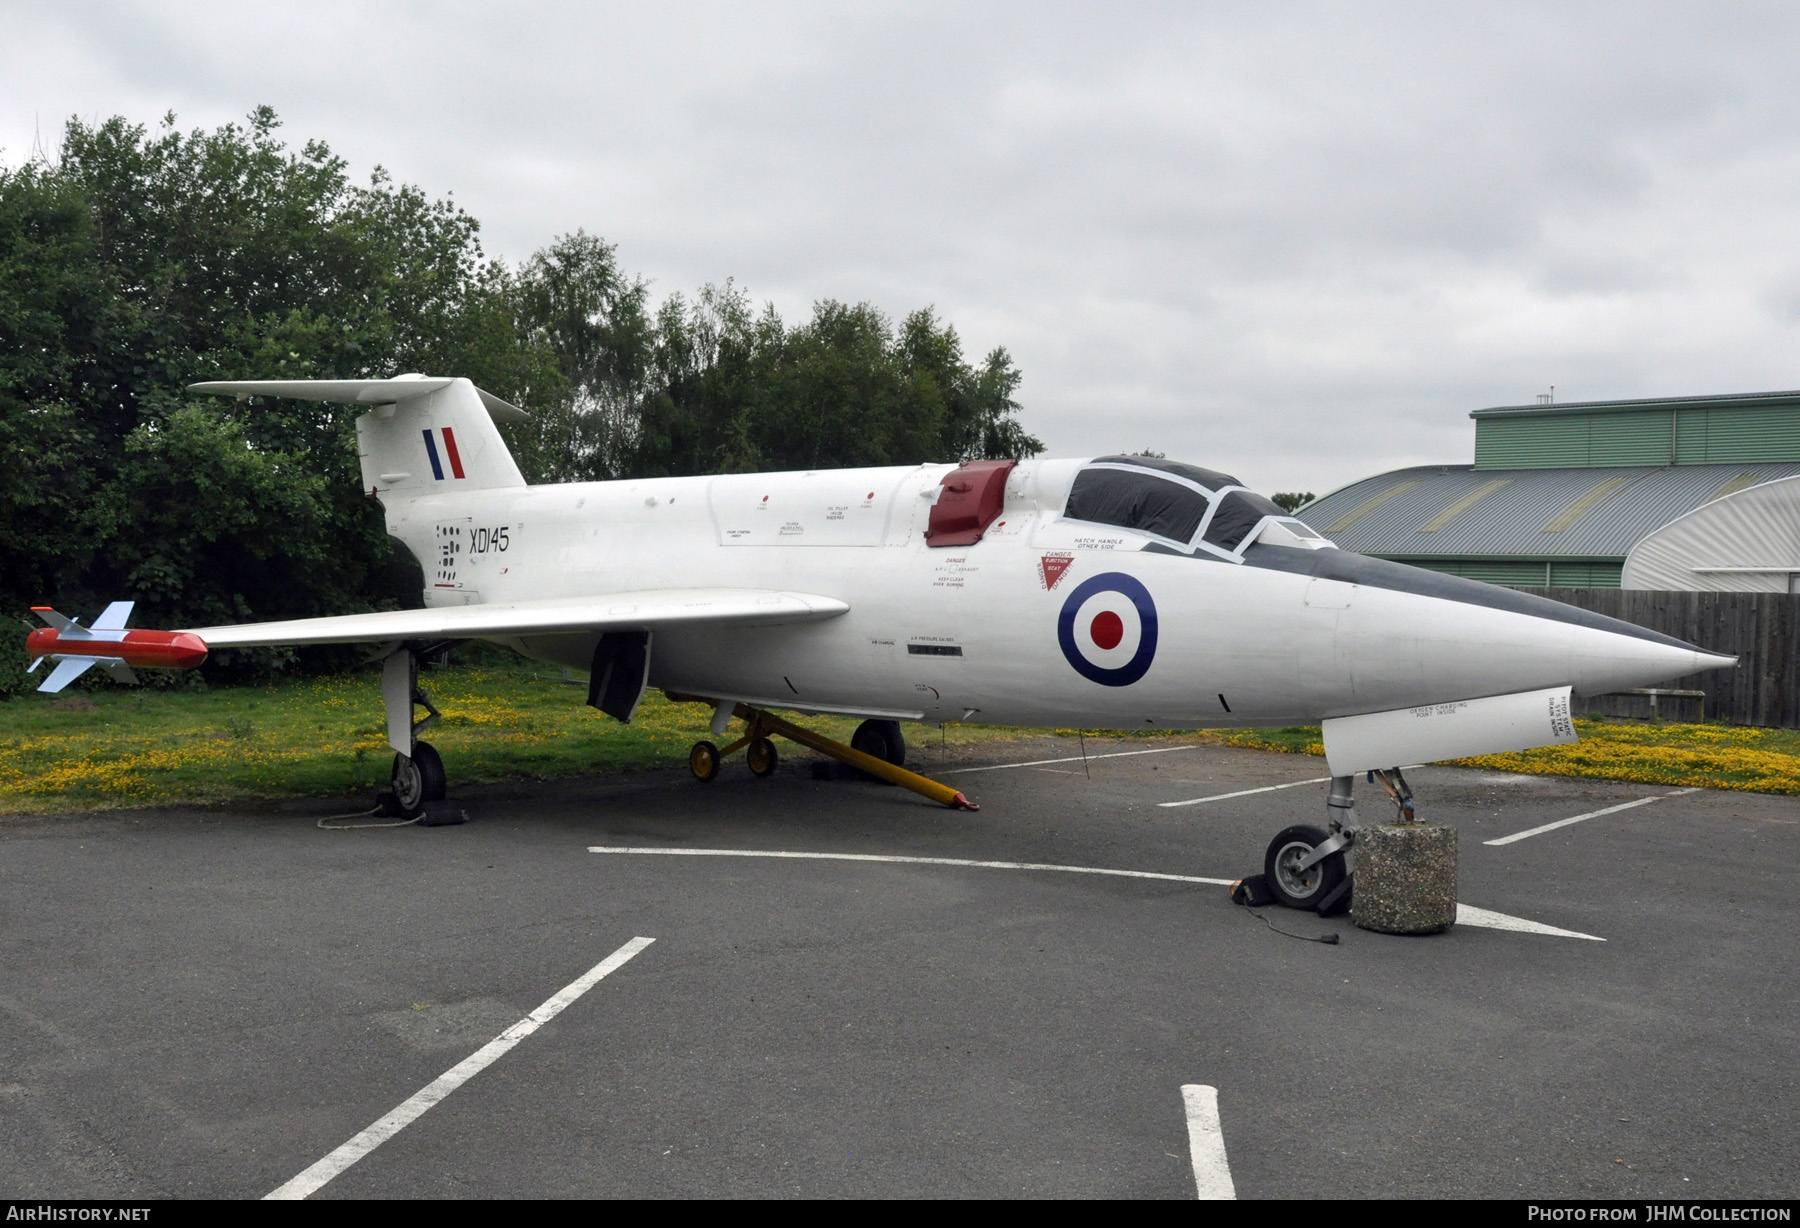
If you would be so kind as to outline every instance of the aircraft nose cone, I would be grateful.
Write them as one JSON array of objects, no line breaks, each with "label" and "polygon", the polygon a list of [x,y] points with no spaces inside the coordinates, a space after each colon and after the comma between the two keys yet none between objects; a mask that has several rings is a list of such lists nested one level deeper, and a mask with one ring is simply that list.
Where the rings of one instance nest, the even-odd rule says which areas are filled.
[{"label": "aircraft nose cone", "polygon": [[1661,686],[1693,674],[1735,666],[1738,658],[1716,653],[1670,639],[1649,639],[1590,628],[1580,628],[1574,647],[1574,677],[1570,680],[1577,694],[1591,695]]}]

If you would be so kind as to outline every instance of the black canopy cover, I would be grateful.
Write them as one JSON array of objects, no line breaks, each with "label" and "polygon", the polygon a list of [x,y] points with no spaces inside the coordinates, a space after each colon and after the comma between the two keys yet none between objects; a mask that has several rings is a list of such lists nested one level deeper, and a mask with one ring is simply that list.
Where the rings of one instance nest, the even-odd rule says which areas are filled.
[{"label": "black canopy cover", "polygon": [[[1077,475],[1063,513],[1069,518],[1148,532],[1184,544],[1191,542],[1215,499],[1220,503],[1207,528],[1205,541],[1224,550],[1233,551],[1265,516],[1286,514],[1270,500],[1239,488],[1220,498],[1215,492],[1240,484],[1228,475],[1177,461],[1137,456],[1106,456]],[[1166,480],[1164,473],[1205,488],[1207,495],[1182,482]]]},{"label": "black canopy cover", "polygon": [[1195,489],[1150,473],[1122,469],[1090,468],[1080,471],[1074,482],[1063,514],[1069,518],[1152,533],[1184,544],[1191,541],[1203,520],[1210,501]]}]

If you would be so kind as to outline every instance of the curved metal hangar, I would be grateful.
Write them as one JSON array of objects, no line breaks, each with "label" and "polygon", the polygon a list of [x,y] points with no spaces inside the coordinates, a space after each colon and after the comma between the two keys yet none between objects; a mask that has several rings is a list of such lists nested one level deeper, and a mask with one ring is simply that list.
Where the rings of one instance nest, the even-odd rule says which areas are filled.
[{"label": "curved metal hangar", "polygon": [[[1413,467],[1364,478],[1298,509],[1297,516],[1344,549],[1497,585],[1786,591],[1800,576],[1799,541],[1783,519],[1784,500],[1745,493],[1800,476],[1800,391],[1502,407],[1474,411],[1477,444],[1473,464]],[[1730,515],[1712,515],[1667,535],[1663,532],[1699,509],[1731,499]],[[1626,563],[1640,545],[1664,536],[1668,540],[1635,567]]]}]

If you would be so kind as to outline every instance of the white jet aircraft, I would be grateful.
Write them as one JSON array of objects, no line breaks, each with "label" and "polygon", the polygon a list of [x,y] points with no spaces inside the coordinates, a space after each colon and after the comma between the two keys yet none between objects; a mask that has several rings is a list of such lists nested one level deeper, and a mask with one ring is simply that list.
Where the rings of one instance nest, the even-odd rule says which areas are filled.
[{"label": "white jet aircraft", "polygon": [[[523,413],[465,380],[410,375],[384,380],[214,382],[190,391],[368,405],[357,425],[363,487],[425,572],[424,609],[165,632],[125,629],[130,603],[115,603],[87,629],[46,608],[30,649],[59,663],[40,689],[54,692],[96,663],[128,682],[131,666],[195,667],[210,649],[332,643],[385,644],[383,692],[394,755],[391,805],[407,818],[444,793],[444,767],[414,721],[418,659],[447,645],[479,638],[549,663],[592,671],[588,703],[628,722],[648,686],[714,705],[713,738],[741,717],[744,735],[725,748],[697,742],[689,762],[701,781],[716,776],[721,755],[742,747],[756,775],[775,769],[774,731],[951,805],[970,805],[960,793],[905,771],[900,721],[963,721],[1134,729],[1321,724],[1332,781],[1325,827],[1291,826],[1270,842],[1264,868],[1279,901],[1314,907],[1341,884],[1356,825],[1351,787],[1356,773],[1375,772],[1405,814],[1411,795],[1396,766],[1573,741],[1569,696],[1644,687],[1736,660],[1536,596],[1344,552],[1228,475],[1192,465],[1130,456],[526,485],[494,424]],[[848,748],[774,716],[774,709],[866,717]]]}]

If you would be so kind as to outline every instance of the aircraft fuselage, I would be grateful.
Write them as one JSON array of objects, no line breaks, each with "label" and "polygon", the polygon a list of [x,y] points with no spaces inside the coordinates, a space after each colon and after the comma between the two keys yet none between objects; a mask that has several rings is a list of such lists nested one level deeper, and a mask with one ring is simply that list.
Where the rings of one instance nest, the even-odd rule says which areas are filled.
[{"label": "aircraft fuselage", "polygon": [[[679,692],[795,709],[945,721],[1122,728],[1315,723],[1324,718],[1568,685],[1586,694],[1647,685],[1719,663],[1683,643],[1540,599],[1325,548],[1257,541],[1229,558],[1174,549],[1151,534],[1068,518],[1063,511],[1082,461],[1023,461],[1007,476],[1004,506],[974,544],[938,547],[926,542],[925,527],[950,465],[616,481],[421,495],[388,505],[389,529],[422,563],[427,605],[497,603],[609,593],[628,606],[630,591],[702,586],[793,591],[836,598],[850,606],[842,617],[794,625],[670,628],[654,633],[649,685]],[[504,640],[535,659],[585,669],[598,636],[566,634]]]}]

